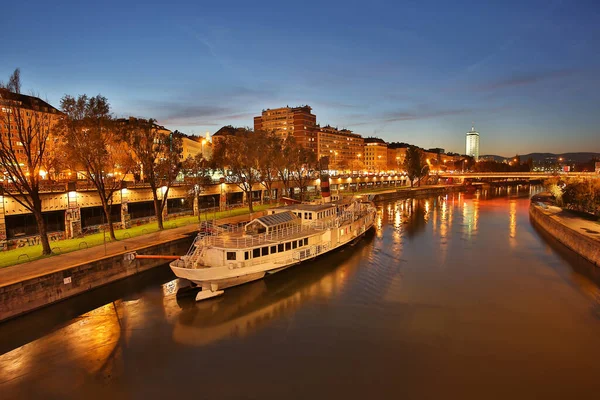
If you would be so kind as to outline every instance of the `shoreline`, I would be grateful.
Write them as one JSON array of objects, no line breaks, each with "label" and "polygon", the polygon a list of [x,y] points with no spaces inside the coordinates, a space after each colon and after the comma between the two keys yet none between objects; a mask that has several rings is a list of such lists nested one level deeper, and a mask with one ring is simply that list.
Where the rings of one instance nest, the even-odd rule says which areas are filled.
[{"label": "shoreline", "polygon": [[529,209],[530,220],[537,226],[560,242],[563,245],[596,266],[600,268],[600,224],[584,219],[555,206],[542,202],[545,196],[538,196],[532,197]]}]

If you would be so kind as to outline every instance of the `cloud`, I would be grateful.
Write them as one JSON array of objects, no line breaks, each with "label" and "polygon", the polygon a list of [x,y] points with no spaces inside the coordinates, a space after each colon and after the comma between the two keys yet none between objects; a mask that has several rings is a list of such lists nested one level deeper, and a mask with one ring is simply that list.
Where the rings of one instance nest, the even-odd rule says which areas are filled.
[{"label": "cloud", "polygon": [[474,111],[471,109],[466,108],[454,109],[425,109],[428,107],[422,107],[422,110],[412,111],[399,110],[383,113],[382,118],[383,122],[392,122],[401,121],[418,120],[435,118],[445,116],[465,114]]},{"label": "cloud", "polygon": [[550,80],[559,79],[572,76],[581,71],[573,69],[560,69],[562,70],[532,72],[524,74],[516,74],[512,76],[487,83],[483,83],[471,86],[469,90],[482,92],[485,91],[492,91],[507,88],[531,85],[541,82]]}]

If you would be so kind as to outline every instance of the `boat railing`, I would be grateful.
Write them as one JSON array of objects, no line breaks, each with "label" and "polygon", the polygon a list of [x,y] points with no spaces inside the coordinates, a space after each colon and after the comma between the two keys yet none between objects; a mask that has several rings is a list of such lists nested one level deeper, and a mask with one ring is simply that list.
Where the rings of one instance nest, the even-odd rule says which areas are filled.
[{"label": "boat railing", "polygon": [[252,235],[245,234],[244,229],[244,224],[233,226],[207,226],[205,230],[208,231],[203,235],[199,235],[199,239],[195,243],[195,247],[202,246],[210,246],[232,248],[245,248],[257,246],[271,242],[276,242],[284,240],[292,236],[320,231],[338,227],[346,223],[355,221],[368,213],[368,210],[361,210],[357,211],[344,212],[337,216],[336,218],[324,221],[314,221],[308,224],[298,224],[282,228],[271,232]]}]

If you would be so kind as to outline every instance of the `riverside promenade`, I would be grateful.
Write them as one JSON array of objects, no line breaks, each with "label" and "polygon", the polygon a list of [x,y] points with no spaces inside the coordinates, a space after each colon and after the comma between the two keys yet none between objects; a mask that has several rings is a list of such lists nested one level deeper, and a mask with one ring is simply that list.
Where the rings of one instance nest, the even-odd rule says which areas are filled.
[{"label": "riverside promenade", "polygon": [[585,219],[572,212],[544,202],[544,195],[532,198],[530,209],[530,216],[533,221],[543,229],[563,244],[597,266],[600,266],[600,222]]},{"label": "riverside promenade", "polygon": [[[189,225],[108,243],[104,246],[97,246],[7,267],[0,269],[0,321],[17,316],[36,309],[144,271],[165,264],[168,260],[155,259],[129,260],[125,255],[132,252],[137,252],[141,254],[182,255],[186,253],[194,238],[198,228],[197,224]],[[235,224],[246,221],[253,217],[261,216],[263,212],[252,213],[218,219],[218,224]]]}]

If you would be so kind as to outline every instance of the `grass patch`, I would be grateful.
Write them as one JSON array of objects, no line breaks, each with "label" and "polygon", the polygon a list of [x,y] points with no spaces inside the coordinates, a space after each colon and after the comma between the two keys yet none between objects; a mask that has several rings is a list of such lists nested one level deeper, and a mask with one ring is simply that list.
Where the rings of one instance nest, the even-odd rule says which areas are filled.
[{"label": "grass patch", "polygon": [[[6,251],[0,253],[0,268],[6,267],[26,262],[54,256],[84,249],[98,246],[111,242],[108,231],[104,239],[104,232],[97,233],[88,235],[81,238],[69,239],[51,242],[50,245],[53,251],[52,255],[42,256],[42,245],[27,246]],[[128,229],[121,229],[115,230],[115,234],[117,241],[140,236],[158,231],[158,226],[156,222],[146,224],[132,227]],[[248,214],[249,212],[248,207],[243,207],[230,210],[204,214],[200,215],[202,222],[207,218],[211,220],[215,217],[219,219]],[[198,216],[187,216],[168,220],[163,223],[165,230],[176,228],[198,223]],[[260,212],[274,205],[254,205],[254,212]]]}]

